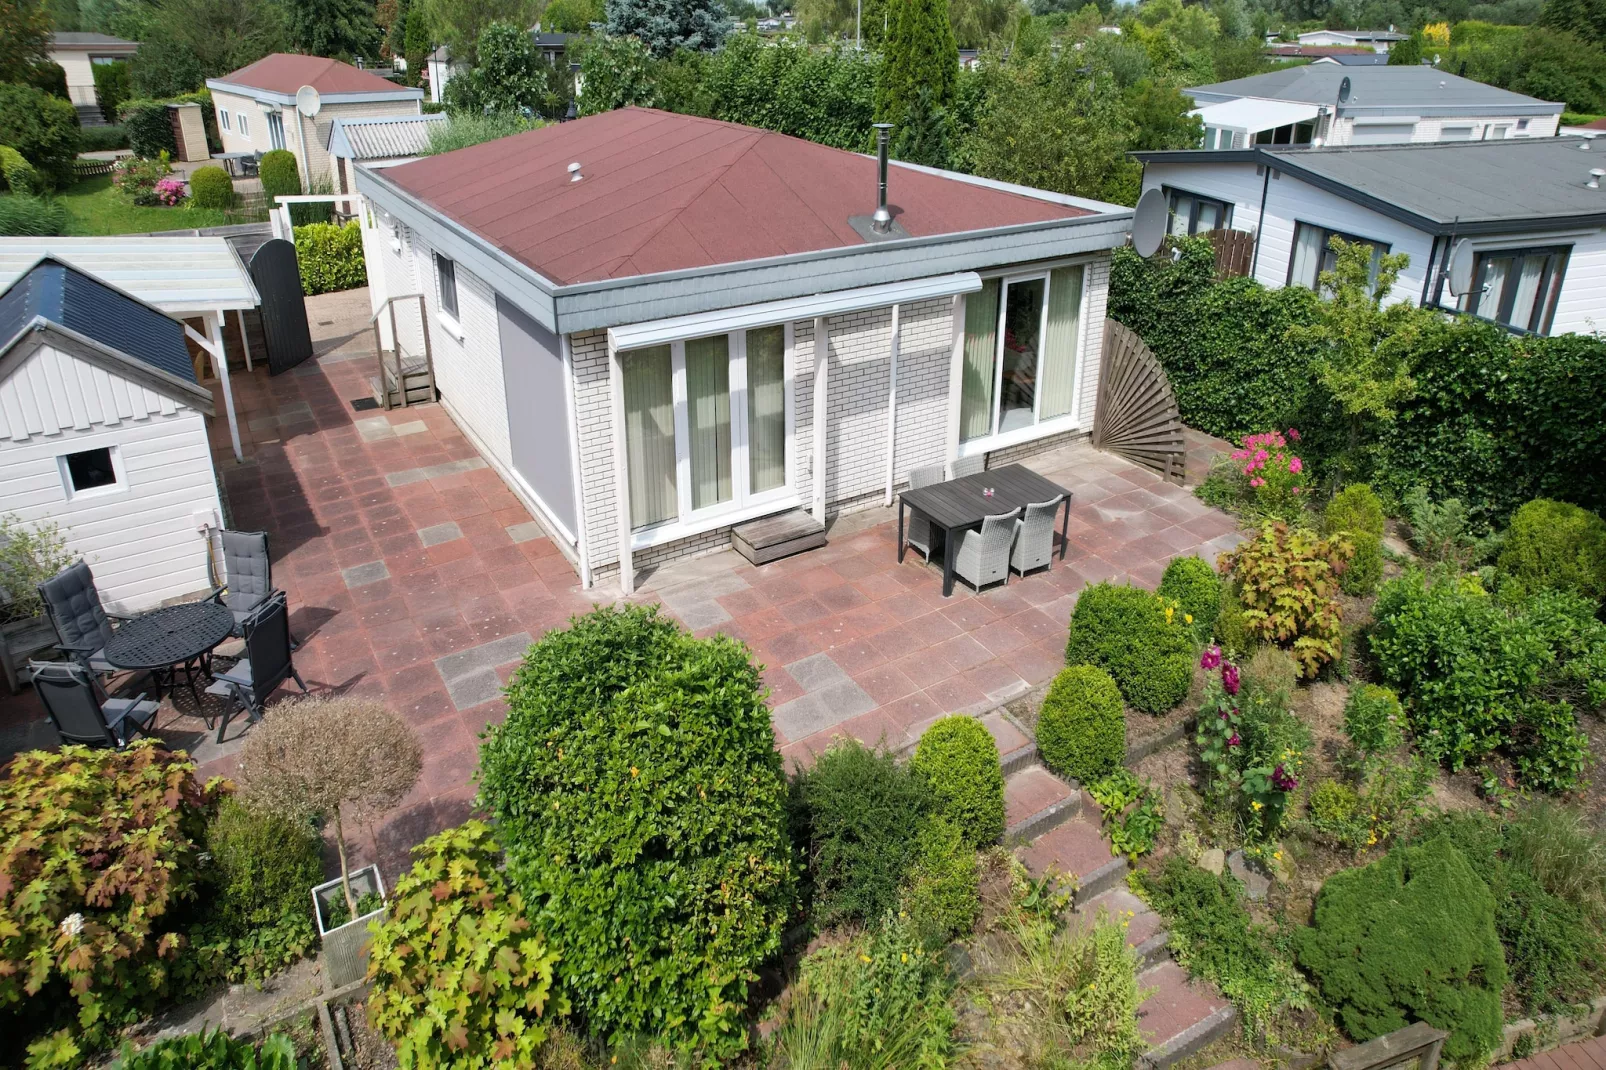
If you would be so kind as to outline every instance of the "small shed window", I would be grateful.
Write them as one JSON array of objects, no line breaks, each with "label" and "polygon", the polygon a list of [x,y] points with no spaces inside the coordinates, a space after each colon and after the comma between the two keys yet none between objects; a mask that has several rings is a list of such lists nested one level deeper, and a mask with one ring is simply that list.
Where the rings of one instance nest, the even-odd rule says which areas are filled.
[{"label": "small shed window", "polygon": [[61,458],[64,480],[69,496],[95,490],[117,486],[119,482],[113,447],[103,447],[66,455]]},{"label": "small shed window", "polygon": [[437,271],[441,311],[455,320],[459,319],[458,297],[455,276],[455,263],[450,259],[435,253],[435,262]]},{"label": "small shed window", "polygon": [[249,138],[250,134],[247,114],[243,112],[237,113],[238,127],[238,131],[241,136],[245,138]]},{"label": "small shed window", "polygon": [[232,132],[230,114],[226,109],[219,109],[218,113],[219,123],[223,131]]}]

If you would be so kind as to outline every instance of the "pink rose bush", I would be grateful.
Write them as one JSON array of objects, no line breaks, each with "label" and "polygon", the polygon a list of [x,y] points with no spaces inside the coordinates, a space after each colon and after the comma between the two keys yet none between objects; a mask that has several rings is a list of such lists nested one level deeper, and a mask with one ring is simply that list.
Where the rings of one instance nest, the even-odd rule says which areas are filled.
[{"label": "pink rose bush", "polygon": [[1287,432],[1272,431],[1243,437],[1239,449],[1231,453],[1231,460],[1246,480],[1254,499],[1257,510],[1266,515],[1287,520],[1294,520],[1301,514],[1308,491],[1308,476],[1305,464],[1291,447],[1301,439],[1296,428],[1289,428]]},{"label": "pink rose bush", "polygon": [[179,204],[186,198],[184,180],[169,175],[157,181],[154,188],[155,198],[159,204],[171,207]]}]

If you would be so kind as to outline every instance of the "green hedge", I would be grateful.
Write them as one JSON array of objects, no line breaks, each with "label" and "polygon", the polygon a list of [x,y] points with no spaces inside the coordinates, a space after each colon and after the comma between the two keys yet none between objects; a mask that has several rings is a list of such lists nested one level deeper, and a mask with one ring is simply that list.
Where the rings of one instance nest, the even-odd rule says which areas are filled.
[{"label": "green hedge", "polygon": [[31,164],[17,150],[0,144],[0,189],[23,195],[43,193],[43,181]]},{"label": "green hedge", "polygon": [[104,63],[92,63],[92,71],[97,100],[104,119],[107,123],[116,123],[121,104],[131,97],[129,64],[125,61]]},{"label": "green hedge", "polygon": [[1103,668],[1113,677],[1128,705],[1144,712],[1159,714],[1169,710],[1185,699],[1193,674],[1193,639],[1181,612],[1169,611],[1165,600],[1155,593],[1137,587],[1100,583],[1082,590],[1071,619],[1065,657],[1068,665],[1090,664]]},{"label": "green hedge", "polygon": [[367,283],[359,222],[354,220],[342,225],[315,223],[295,228],[295,243],[303,288],[306,294],[313,295],[359,287]]},{"label": "green hedge", "polygon": [[259,176],[264,194],[271,205],[275,197],[297,195],[302,192],[298,163],[293,153],[283,149],[274,149],[264,154],[259,165]]},{"label": "green hedge", "polygon": [[152,100],[134,100],[122,104],[119,114],[129,139],[129,145],[137,157],[145,159],[155,159],[164,151],[172,155],[176,154],[177,147],[166,103]]},{"label": "green hedge", "polygon": [[75,109],[68,101],[24,85],[0,83],[0,143],[16,150],[38,171],[42,179],[54,188],[65,188],[74,182],[73,164],[79,149],[79,123]]},{"label": "green hedge", "polygon": [[953,715],[934,722],[921,736],[911,763],[916,773],[924,777],[930,785],[940,813],[959,830],[965,842],[972,848],[998,841],[1005,829],[1004,785],[997,746],[989,730],[977,719],[963,715]]},{"label": "green hedge", "polygon": [[232,180],[226,171],[221,167],[208,165],[197,169],[190,177],[190,188],[194,206],[199,208],[218,209],[227,209],[233,206],[234,195]]},{"label": "green hedge", "polygon": [[49,198],[13,194],[0,197],[0,236],[16,236],[37,237],[58,236],[65,232],[67,213],[64,205]]},{"label": "green hedge", "polygon": [[123,125],[105,125],[80,128],[80,153],[125,149],[130,147],[129,134]]},{"label": "green hedge", "polygon": [[1110,674],[1096,666],[1081,665],[1065,668],[1054,679],[1040,709],[1036,742],[1045,763],[1054,771],[1088,785],[1115,770],[1126,760],[1126,730],[1121,692]]}]

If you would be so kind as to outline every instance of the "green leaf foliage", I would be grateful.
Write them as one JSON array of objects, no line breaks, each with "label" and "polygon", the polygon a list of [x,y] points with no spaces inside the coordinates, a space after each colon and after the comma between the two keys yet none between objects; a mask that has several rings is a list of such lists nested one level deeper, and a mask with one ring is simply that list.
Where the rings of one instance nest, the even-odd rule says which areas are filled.
[{"label": "green leaf foliage", "polygon": [[1402,744],[1405,716],[1397,695],[1389,688],[1373,684],[1365,684],[1354,689],[1347,700],[1344,711],[1344,729],[1352,744],[1364,755],[1373,756],[1394,751]]},{"label": "green leaf foliage", "polygon": [[1211,637],[1220,606],[1220,578],[1212,566],[1196,555],[1173,558],[1167,565],[1157,591],[1161,597],[1176,603],[1178,612],[1192,618],[1191,627],[1197,639],[1202,643]]},{"label": "green leaf foliage", "polygon": [[914,772],[927,780],[940,814],[956,827],[965,843],[973,848],[998,841],[1005,829],[1004,786],[997,746],[991,734],[979,720],[965,715],[953,715],[934,722],[922,735],[911,763]]},{"label": "green leaf foliage", "polygon": [[959,827],[943,817],[934,817],[922,823],[916,836],[917,846],[914,860],[901,897],[902,914],[906,914],[931,948],[939,949],[954,939],[968,936],[981,913],[979,890],[980,873],[977,854],[973,846],[967,843]]},{"label": "green leaf foliage", "polygon": [[1449,1031],[1443,1054],[1457,1064],[1477,1064],[1501,1044],[1503,1019],[1501,993],[1507,978],[1505,959],[1495,925],[1496,902],[1487,884],[1474,871],[1461,851],[1445,839],[1435,839],[1419,846],[1399,848],[1369,866],[1339,872],[1325,883],[1317,900],[1313,927],[1298,932],[1295,943],[1299,963],[1310,973],[1340,1026],[1355,1041],[1369,1040],[1419,1020]]},{"label": "green leaf foliage", "polygon": [[67,212],[64,204],[50,198],[15,194],[0,197],[0,236],[57,236],[66,232]]},{"label": "green leaf foliage", "polygon": [[303,289],[306,294],[313,295],[365,286],[367,282],[366,269],[359,222],[353,220],[343,225],[328,223],[311,223],[294,228],[297,257]]},{"label": "green leaf foliage", "polygon": [[1083,589],[1071,618],[1066,653],[1067,665],[1095,665],[1107,671],[1115,681],[1128,706],[1154,715],[1168,711],[1185,699],[1193,676],[1192,639],[1182,617],[1157,594],[1137,587],[1100,583]]},{"label": "green leaf foliage", "polygon": [[875,109],[875,89],[882,63],[879,53],[841,48],[820,49],[792,37],[769,42],[754,34],[736,34],[707,62],[705,80],[711,99],[709,115],[725,120],[772,130],[831,146],[857,151],[870,149]]},{"label": "green leaf foliage", "polygon": [[888,6],[889,27],[882,49],[885,66],[877,86],[876,107],[878,120],[903,125],[923,89],[928,90],[930,107],[946,108],[953,103],[958,75],[958,55],[947,0],[893,0]]},{"label": "green leaf foliage", "polygon": [[272,1033],[258,1045],[247,1039],[235,1040],[220,1028],[159,1041],[139,1051],[126,1043],[120,1056],[111,1063],[109,1070],[296,1070],[298,1063],[294,1045],[287,1035]]},{"label": "green leaf foliage", "polygon": [[481,749],[480,794],[507,848],[509,882],[523,896],[531,921],[559,955],[562,987],[598,1034],[616,1036],[647,1030],[678,1046],[724,1056],[746,1045],[738,1023],[757,966],[776,952],[794,900],[784,778],[759,674],[742,645],[722,635],[697,640],[653,609],[604,607],[546,635],[532,647],[507,689],[507,721],[489,730]]},{"label": "green leaf foliage", "polygon": [[132,100],[124,103],[119,112],[122,122],[128,133],[130,146],[137,157],[144,159],[156,159],[164,151],[171,155],[176,153],[176,142],[172,129],[171,120],[165,103],[153,100]]},{"label": "green leaf foliage", "polygon": [[263,154],[259,167],[259,176],[264,194],[271,205],[278,196],[299,196],[302,192],[299,166],[293,153],[283,149],[275,149]]},{"label": "green leaf foliage", "polygon": [[201,208],[224,209],[232,207],[234,195],[231,178],[222,167],[206,166],[197,169],[190,177],[190,189],[194,206]]},{"label": "green leaf foliage", "polygon": [[45,193],[44,182],[32,165],[16,150],[8,146],[0,145],[0,188],[16,194],[27,195]]},{"label": "green leaf foliage", "polygon": [[54,189],[64,189],[74,182],[73,164],[79,148],[79,123],[73,105],[65,100],[29,86],[0,82],[0,143],[18,151],[39,174],[45,185]]},{"label": "green leaf foliage", "polygon": [[1383,508],[1376,494],[1368,484],[1354,483],[1346,486],[1331,499],[1323,511],[1324,530],[1328,535],[1342,532],[1371,534],[1380,537],[1384,534],[1386,520]]},{"label": "green leaf foliage", "polygon": [[1368,532],[1349,532],[1346,536],[1353,549],[1353,553],[1344,572],[1339,576],[1339,586],[1344,593],[1356,597],[1364,597],[1374,593],[1382,579],[1384,557],[1381,538]]},{"label": "green leaf foliage", "polygon": [[1508,535],[1498,561],[1503,598],[1509,591],[1519,599],[1546,588],[1572,592],[1599,603],[1606,599],[1606,522],[1598,515],[1566,502],[1538,499],[1525,504],[1513,514]]},{"label": "green leaf foliage", "polygon": [[552,995],[559,957],[527,920],[524,900],[499,869],[501,850],[490,827],[478,820],[436,834],[414,849],[414,867],[397,882],[389,915],[376,926],[369,954],[370,1018],[376,1028],[395,1045],[402,1066],[508,1070],[534,1065],[552,1017],[567,1013],[567,1005]]},{"label": "green leaf foliage", "polygon": [[1051,770],[1088,785],[1120,767],[1126,757],[1126,728],[1122,695],[1110,673],[1095,665],[1075,665],[1062,670],[1054,679],[1040,709],[1037,730],[1037,747]]},{"label": "green leaf foliage", "polygon": [[131,96],[129,65],[126,61],[92,63],[92,70],[96,99],[106,123],[116,123],[120,105]]}]

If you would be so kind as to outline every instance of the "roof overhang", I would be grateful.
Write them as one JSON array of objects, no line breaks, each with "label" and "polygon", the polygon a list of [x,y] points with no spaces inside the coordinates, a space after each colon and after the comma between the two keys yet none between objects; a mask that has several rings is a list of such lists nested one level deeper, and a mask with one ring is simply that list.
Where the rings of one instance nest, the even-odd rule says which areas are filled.
[{"label": "roof overhang", "polygon": [[1131,229],[1131,208],[1071,198],[1062,203],[1099,207],[1082,216],[975,231],[901,239],[740,262],[567,285],[559,284],[397,185],[379,169],[358,164],[356,188],[378,207],[416,230],[430,247],[461,263],[554,333],[566,334],[962,272],[1108,250],[1124,244]]},{"label": "roof overhang", "polygon": [[29,271],[44,257],[52,257],[172,317],[183,318],[207,313],[256,308],[262,303],[250,275],[233,246],[225,238],[214,236],[141,237],[137,236],[105,237],[0,237],[0,293]]},{"label": "roof overhang", "polygon": [[216,414],[211,390],[198,384],[189,382],[126,353],[40,316],[36,316],[11,338],[0,342],[0,380],[6,379],[37,351],[47,345],[200,410],[209,417]]},{"label": "roof overhang", "polygon": [[[320,93],[321,103],[325,105],[355,103],[390,102],[408,100],[423,100],[423,89],[398,86],[396,90],[348,93]],[[227,81],[223,79],[206,79],[207,89],[245,97],[265,103],[271,103],[292,107],[297,103],[295,93],[286,93]]]},{"label": "roof overhang", "polygon": [[1206,126],[1229,129],[1247,134],[1252,134],[1298,123],[1314,121],[1323,110],[1321,106],[1306,103],[1246,97],[1205,106],[1194,110],[1191,114],[1198,117]]}]

